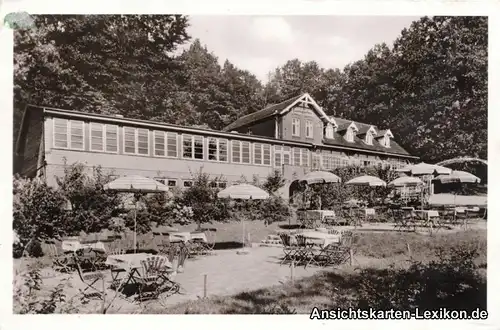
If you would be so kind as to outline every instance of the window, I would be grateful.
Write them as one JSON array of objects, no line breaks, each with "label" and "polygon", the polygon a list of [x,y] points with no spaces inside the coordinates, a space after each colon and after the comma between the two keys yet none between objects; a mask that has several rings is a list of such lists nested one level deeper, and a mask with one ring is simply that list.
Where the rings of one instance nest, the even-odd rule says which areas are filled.
[{"label": "window", "polygon": [[225,182],[218,182],[218,187],[221,189],[225,189],[227,187],[227,183]]},{"label": "window", "polygon": [[346,132],[346,135],[345,139],[349,142],[353,142],[354,138],[353,130],[350,128],[348,128]]},{"label": "window", "polygon": [[73,149],[84,150],[84,122],[82,121],[78,121],[70,120],[70,148]]},{"label": "window", "polygon": [[217,182],[215,181],[211,181],[209,184],[210,187],[213,188],[217,188]]},{"label": "window", "polygon": [[167,183],[168,187],[176,187],[177,185],[177,180],[171,179],[167,180]]},{"label": "window", "polygon": [[183,158],[198,159],[204,159],[203,137],[202,136],[184,135],[183,136]]},{"label": "window", "polygon": [[275,167],[280,167],[283,165],[282,158],[282,147],[280,146],[276,146],[274,147],[275,163]]},{"label": "window", "polygon": [[192,187],[193,183],[193,181],[189,180],[184,180],[183,182],[183,186],[187,188]]},{"label": "window", "polygon": [[117,153],[118,151],[118,126],[116,125],[105,125],[105,137],[106,143],[105,147],[107,152]]},{"label": "window", "polygon": [[334,131],[333,126],[331,124],[327,124],[327,126],[325,130],[325,134],[326,138],[331,139],[335,138],[334,137],[334,133],[333,135]]},{"label": "window", "polygon": [[232,141],[232,162],[235,163],[240,163],[241,161],[241,152],[240,141]]},{"label": "window", "polygon": [[253,146],[253,163],[256,165],[267,165],[267,166],[271,165],[270,156],[270,146],[266,144],[254,143]]},{"label": "window", "polygon": [[161,178],[157,177],[153,179],[163,184],[166,184],[166,182],[165,178]]},{"label": "window", "polygon": [[250,164],[251,160],[250,153],[250,144],[249,142],[237,141],[232,141],[232,162],[235,163],[239,163]]},{"label": "window", "polygon": [[366,144],[371,145],[373,144],[373,136],[371,132],[367,132],[366,137]]},{"label": "window", "polygon": [[264,144],[263,147],[263,165],[267,165],[270,166],[271,164],[271,150],[270,145]]},{"label": "window", "polygon": [[390,139],[388,135],[385,135],[382,140],[382,144],[384,147],[389,148],[390,146]]},{"label": "window", "polygon": [[299,148],[293,148],[293,162],[295,166],[300,166],[301,164],[301,149]]},{"label": "window", "polygon": [[149,155],[149,131],[145,129],[137,129],[138,144],[137,153],[143,155]]},{"label": "window", "polygon": [[289,147],[283,147],[283,164],[286,165],[291,165],[291,148]]},{"label": "window", "polygon": [[296,118],[293,118],[292,121],[292,136],[300,136],[300,119]]},{"label": "window", "polygon": [[124,127],[124,153],[129,154],[149,155],[149,131],[146,129],[139,129],[128,127]]},{"label": "window", "polygon": [[84,150],[84,122],[82,121],[69,120],[64,119],[54,118],[54,147],[61,148],[66,148],[78,150]]},{"label": "window", "polygon": [[312,121],[308,120],[307,120],[305,124],[306,132],[306,137],[309,138],[313,138],[313,125]]},{"label": "window", "polygon": [[301,149],[301,158],[302,158],[301,162],[301,166],[305,166],[308,167],[309,165],[309,150],[307,149]]},{"label": "window", "polygon": [[90,150],[93,151],[104,151],[104,125],[99,123],[90,123]]},{"label": "window", "polygon": [[317,153],[313,153],[312,156],[312,168],[315,169],[319,169],[321,165],[321,155]]},{"label": "window", "polygon": [[178,156],[178,148],[177,139],[178,133],[168,132],[166,133],[167,143],[167,157],[177,158]]},{"label": "window", "polygon": [[242,163],[249,164],[250,164],[250,143],[248,142],[242,142]]},{"label": "window", "polygon": [[63,148],[67,148],[68,146],[68,121],[64,119],[54,118],[54,147]]},{"label": "window", "polygon": [[322,155],[322,167],[325,169],[332,169],[333,164],[332,163],[332,157],[331,153],[325,152],[323,152]]},{"label": "window", "polygon": [[253,148],[253,160],[254,164],[259,165],[263,165],[263,145],[259,143],[254,143]]},{"label": "window", "polygon": [[165,132],[158,131],[154,131],[154,155],[164,157],[165,155]]},{"label": "window", "polygon": [[208,160],[216,161],[227,162],[227,145],[228,141],[225,139],[221,139],[212,137],[208,139]]}]

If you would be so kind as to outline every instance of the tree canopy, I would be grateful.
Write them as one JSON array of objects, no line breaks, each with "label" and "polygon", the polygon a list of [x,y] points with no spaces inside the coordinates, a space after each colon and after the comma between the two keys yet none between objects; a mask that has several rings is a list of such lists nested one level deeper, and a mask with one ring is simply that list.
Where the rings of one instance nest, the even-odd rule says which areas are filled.
[{"label": "tree canopy", "polygon": [[403,30],[393,45],[377,44],[361,59],[342,68],[323,68],[315,61],[307,62],[291,59],[271,73],[269,81],[262,83],[251,73],[237,67],[228,60],[221,62],[198,38],[179,51],[190,39],[187,30],[189,18],[182,15],[41,15],[34,18],[36,29],[16,30],[14,44],[14,132],[15,138],[24,104],[34,104],[107,114],[121,114],[127,117],[220,129],[241,116],[304,92],[309,92],[328,114],[390,128],[399,143],[411,153],[433,162],[460,156],[487,158],[487,54],[488,22],[486,17],[424,17]]}]

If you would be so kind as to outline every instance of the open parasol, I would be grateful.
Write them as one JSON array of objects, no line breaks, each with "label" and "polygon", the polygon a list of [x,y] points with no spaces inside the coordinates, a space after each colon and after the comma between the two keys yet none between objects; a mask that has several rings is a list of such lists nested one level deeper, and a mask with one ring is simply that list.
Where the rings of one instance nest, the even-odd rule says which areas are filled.
[{"label": "open parasol", "polygon": [[[237,184],[226,188],[218,193],[218,198],[226,198],[244,200],[260,200],[269,198],[269,193],[255,186],[248,184]],[[245,250],[245,226],[242,218],[242,244],[243,248],[240,254],[245,254],[249,252]]]},{"label": "open parasol", "polygon": [[129,193],[134,193],[136,201],[136,205],[134,215],[134,252],[136,251],[137,245],[137,231],[136,233],[137,225],[137,211],[139,200],[139,194],[168,192],[169,191],[168,187],[153,179],[136,175],[130,175],[121,177],[110,182],[104,186],[104,190]]}]

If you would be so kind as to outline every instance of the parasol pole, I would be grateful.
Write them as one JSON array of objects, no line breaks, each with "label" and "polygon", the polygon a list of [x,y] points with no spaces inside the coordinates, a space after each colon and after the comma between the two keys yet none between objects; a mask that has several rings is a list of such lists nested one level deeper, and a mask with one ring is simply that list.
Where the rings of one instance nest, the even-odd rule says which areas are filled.
[{"label": "parasol pole", "polygon": [[137,226],[137,212],[138,202],[136,201],[134,216],[134,253],[136,253],[137,246],[136,243],[136,236],[137,230],[136,232]]}]

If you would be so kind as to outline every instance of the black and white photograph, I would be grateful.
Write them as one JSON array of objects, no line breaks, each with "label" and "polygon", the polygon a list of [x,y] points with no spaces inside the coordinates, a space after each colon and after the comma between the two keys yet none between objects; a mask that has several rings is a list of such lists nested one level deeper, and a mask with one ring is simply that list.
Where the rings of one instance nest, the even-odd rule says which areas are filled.
[{"label": "black and white photograph", "polygon": [[488,320],[493,312],[487,301],[488,149],[488,63],[489,17],[473,15],[330,15],[36,14],[25,12],[11,12],[1,19],[13,38],[12,142],[12,182],[12,242],[1,242],[13,250],[12,314],[298,314],[312,320],[449,319]]}]

